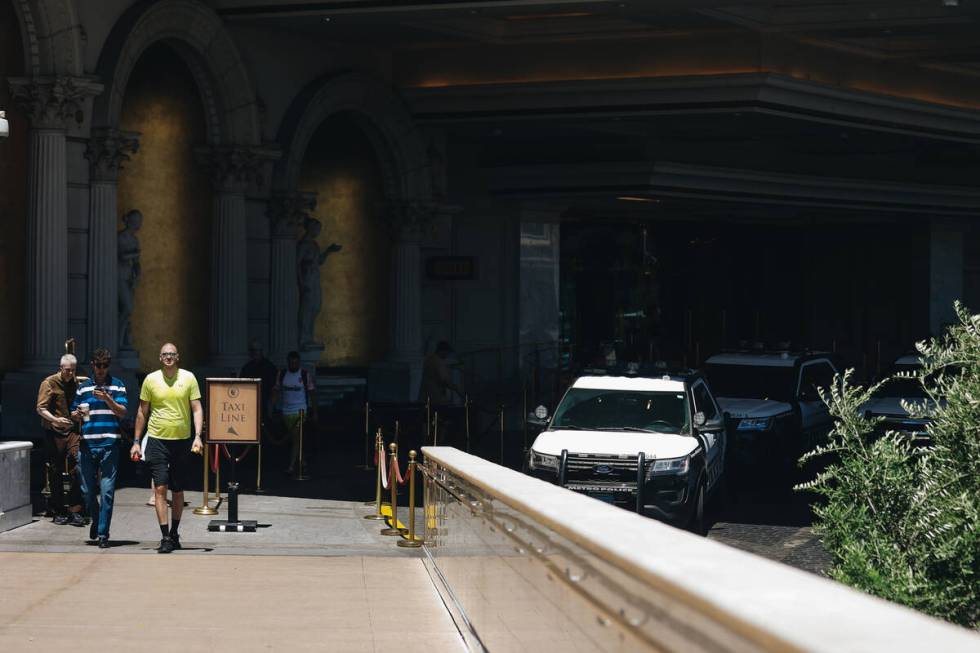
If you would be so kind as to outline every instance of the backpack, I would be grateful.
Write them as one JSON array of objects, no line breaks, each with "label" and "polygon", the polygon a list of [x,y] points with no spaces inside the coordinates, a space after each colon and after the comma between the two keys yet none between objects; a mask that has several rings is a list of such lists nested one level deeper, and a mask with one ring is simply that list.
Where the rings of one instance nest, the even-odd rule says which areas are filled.
[{"label": "backpack", "polygon": [[[305,391],[309,386],[309,379],[307,370],[304,368],[300,368],[301,378],[301,382]],[[286,368],[278,371],[277,387],[281,389],[284,376],[287,371]]]}]

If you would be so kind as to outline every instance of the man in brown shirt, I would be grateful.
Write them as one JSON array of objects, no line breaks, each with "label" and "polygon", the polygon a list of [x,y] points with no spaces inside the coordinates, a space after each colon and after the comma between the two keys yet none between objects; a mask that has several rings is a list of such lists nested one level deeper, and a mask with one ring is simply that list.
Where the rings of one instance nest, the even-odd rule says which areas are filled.
[{"label": "man in brown shirt", "polygon": [[[71,353],[61,357],[59,372],[44,378],[39,387],[36,411],[41,418],[46,456],[50,467],[50,507],[56,514],[53,520],[55,524],[69,524],[79,527],[86,525],[81,513],[81,498],[76,470],[80,438],[78,430],[70,417],[70,406],[74,398],[79,381],[76,375],[77,359]],[[70,474],[71,481],[70,490],[67,499],[68,511],[65,507],[66,503],[61,473],[66,471]]]}]

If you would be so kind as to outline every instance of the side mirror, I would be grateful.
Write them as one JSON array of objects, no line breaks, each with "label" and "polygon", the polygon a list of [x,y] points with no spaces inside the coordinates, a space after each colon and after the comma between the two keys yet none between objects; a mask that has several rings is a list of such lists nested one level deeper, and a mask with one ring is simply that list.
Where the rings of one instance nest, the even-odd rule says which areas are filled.
[{"label": "side mirror", "polygon": [[704,424],[699,427],[702,431],[716,431],[723,430],[725,423],[722,417],[717,417],[710,420],[705,421]]}]

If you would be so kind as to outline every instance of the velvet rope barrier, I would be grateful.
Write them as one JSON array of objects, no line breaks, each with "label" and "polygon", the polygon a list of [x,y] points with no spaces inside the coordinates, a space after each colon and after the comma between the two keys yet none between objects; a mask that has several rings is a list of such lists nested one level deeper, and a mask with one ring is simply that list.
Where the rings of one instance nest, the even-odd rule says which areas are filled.
[{"label": "velvet rope barrier", "polygon": [[396,457],[394,461],[394,475],[399,485],[405,485],[406,479],[401,475],[399,463],[397,457]]},{"label": "velvet rope barrier", "polygon": [[381,455],[380,458],[381,473],[382,485],[384,489],[388,489],[389,485],[389,476],[387,468],[387,464],[386,460],[387,456]]}]

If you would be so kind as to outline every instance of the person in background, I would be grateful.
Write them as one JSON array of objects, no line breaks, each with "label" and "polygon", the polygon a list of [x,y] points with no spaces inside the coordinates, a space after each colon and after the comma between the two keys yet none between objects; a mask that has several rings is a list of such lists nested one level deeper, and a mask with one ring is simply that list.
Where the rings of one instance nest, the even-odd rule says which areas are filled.
[{"label": "person in background", "polygon": [[420,387],[420,401],[429,400],[430,404],[435,406],[451,404],[452,400],[451,392],[462,397],[462,390],[452,381],[452,371],[447,360],[454,351],[447,341],[440,341],[434,352],[425,359],[423,367],[422,379]]},{"label": "person in background", "polygon": [[[71,353],[61,357],[59,371],[45,378],[39,386],[36,410],[42,421],[43,437],[50,478],[50,506],[55,515],[52,522],[61,525],[68,524],[78,527],[84,526],[86,522],[81,513],[81,496],[78,485],[77,462],[79,435],[70,416],[70,405],[75,396],[79,380],[76,376],[77,360]],[[67,471],[70,476],[70,488],[67,498],[68,503],[66,510],[62,473]]]},{"label": "person in background", "polygon": [[276,384],[278,371],[276,365],[265,356],[261,343],[253,339],[249,344],[248,353],[249,359],[240,370],[239,378],[261,378],[261,402],[263,422],[266,422],[271,413],[273,388]]},{"label": "person in background", "polygon": [[[94,376],[79,383],[72,406],[72,418],[81,424],[81,440],[79,450],[79,462],[81,487],[92,521],[89,534],[89,541],[98,541],[99,548],[108,548],[120,444],[122,435],[121,420],[125,417],[127,408],[127,397],[125,384],[119,379],[108,375],[112,356],[107,349],[99,348],[93,352],[91,362]],[[101,477],[97,486],[97,471]]]},{"label": "person in background", "polygon": [[[317,418],[317,404],[315,398],[315,386],[311,375],[306,370],[301,368],[299,352],[294,351],[287,354],[287,369],[280,371],[277,382],[273,390],[273,398],[281,401],[281,406],[285,428],[291,443],[290,462],[286,474],[293,475],[298,469],[301,474],[306,469],[299,469],[300,435],[300,426],[307,415],[315,422]],[[307,466],[304,460],[303,468]]]}]

